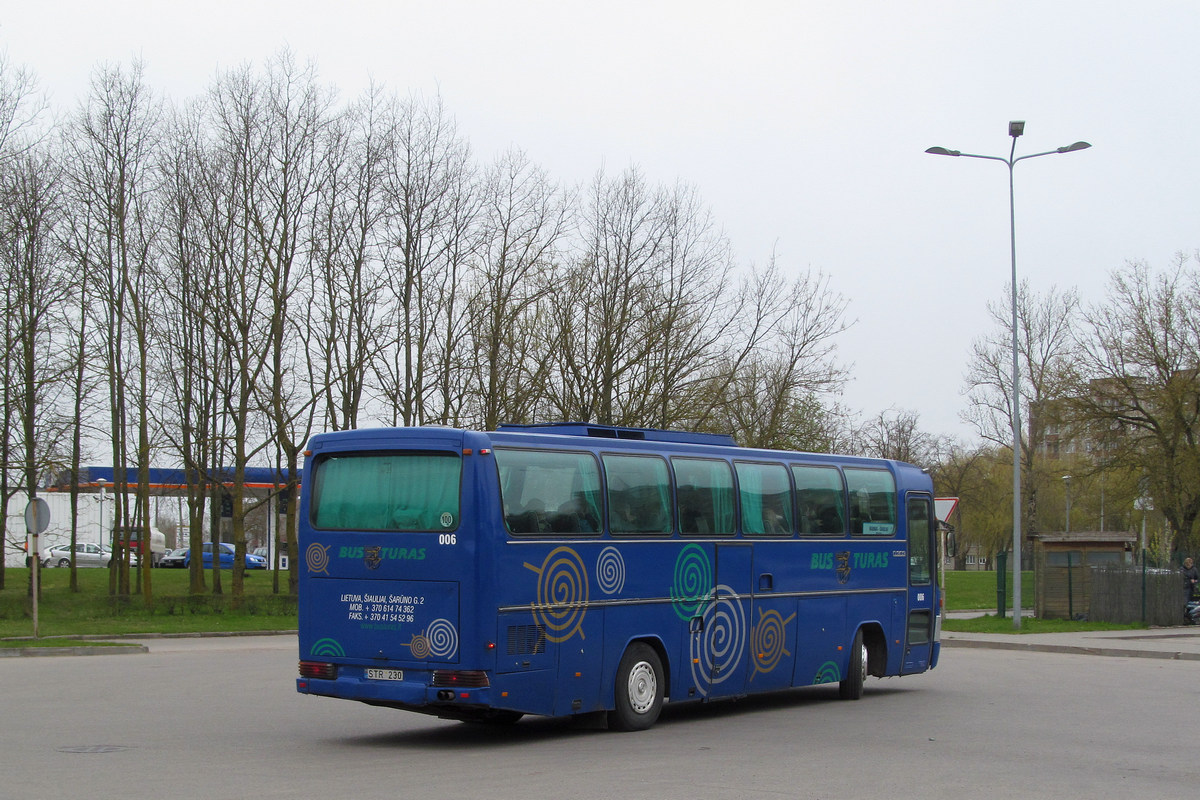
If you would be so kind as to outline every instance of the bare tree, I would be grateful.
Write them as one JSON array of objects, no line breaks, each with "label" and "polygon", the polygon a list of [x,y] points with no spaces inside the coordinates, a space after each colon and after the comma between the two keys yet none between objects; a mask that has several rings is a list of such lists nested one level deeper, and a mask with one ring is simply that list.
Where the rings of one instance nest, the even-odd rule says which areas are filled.
[{"label": "bare tree", "polygon": [[[89,210],[98,246],[89,249],[102,298],[102,330],[105,335],[114,482],[113,498],[118,530],[142,529],[141,542],[147,542],[150,521],[148,480],[151,452],[149,417],[149,318],[153,303],[149,288],[155,267],[153,248],[157,220],[153,206],[153,173],[159,106],[144,83],[143,65],[136,61],[127,72],[119,67],[103,67],[93,75],[91,95],[72,120],[69,138],[76,196]],[[110,574],[110,591],[129,592],[129,554],[123,549],[121,537],[114,533],[114,566]],[[135,466],[135,505],[131,509],[126,498],[130,482],[125,469],[132,461]],[[151,603],[150,569],[142,569],[144,602]]]},{"label": "bare tree", "polygon": [[664,194],[649,187],[638,171],[631,168],[612,180],[600,171],[591,184],[582,218],[582,249],[573,259],[555,300],[553,377],[549,387],[551,404],[563,418],[617,425],[635,425],[642,422],[635,410],[623,406],[623,401],[635,397],[638,368],[643,366],[652,346],[640,328],[654,301],[652,292],[660,280],[660,250],[665,233],[662,223]]},{"label": "bare tree", "polygon": [[[1051,288],[1044,296],[1031,292],[1027,282],[1021,282],[1017,295],[1018,361],[1021,372],[1021,412],[1026,424],[1022,431],[1020,460],[1022,467],[1023,529],[1027,531],[1038,516],[1038,501],[1043,482],[1036,480],[1039,449],[1045,441],[1047,429],[1062,423],[1055,415],[1075,383],[1073,337],[1079,318],[1079,299],[1076,291]],[[1012,336],[1011,293],[1006,304],[989,303],[988,309],[996,325],[993,333],[979,339],[974,343],[966,377],[969,406],[964,418],[974,425],[984,439],[1000,446],[1012,447]]]},{"label": "bare tree", "polygon": [[438,98],[431,100],[416,98],[395,102],[390,112],[393,121],[385,182],[389,205],[383,234],[386,242],[384,269],[390,279],[388,289],[388,323],[396,335],[377,359],[377,379],[390,423],[410,425],[446,420],[450,412],[444,374],[453,359],[449,349],[463,345],[462,341],[449,341],[445,334],[453,318],[452,306],[459,288],[453,282],[461,266],[464,215],[473,214],[473,204],[462,195],[470,185],[470,150]]},{"label": "bare tree", "polygon": [[382,226],[388,209],[383,180],[390,147],[387,111],[379,91],[373,86],[348,113],[329,123],[324,144],[329,176],[319,187],[311,233],[311,302],[301,315],[305,328],[312,332],[313,371],[325,374],[319,390],[323,400],[325,425],[333,431],[358,427],[375,356],[379,353],[386,331],[383,321],[383,293],[388,281],[382,267]]},{"label": "bare tree", "polygon": [[518,150],[508,150],[486,174],[477,269],[467,311],[472,355],[470,362],[475,402],[474,420],[489,431],[501,422],[532,421],[543,392],[549,361],[544,327],[547,299],[553,290],[561,245],[570,223],[569,208],[562,192]]},{"label": "bare tree", "polygon": [[69,362],[63,360],[61,330],[72,285],[58,246],[56,229],[62,222],[62,208],[58,169],[47,156],[29,149],[8,163],[0,176],[0,266],[5,292],[7,346],[13,348],[4,356],[12,365],[8,373],[13,382],[5,402],[11,402],[19,433],[13,444],[19,447],[23,489],[30,500],[36,499],[39,484],[62,454],[61,448],[69,432],[57,423],[66,416],[60,406]]},{"label": "bare tree", "polygon": [[892,408],[881,412],[866,423],[859,431],[860,451],[863,455],[909,462],[924,467],[931,467],[939,461],[944,444],[938,438],[920,428],[919,416],[915,411]]},{"label": "bare tree", "polygon": [[[206,501],[215,490],[211,464],[218,463],[216,382],[220,371],[220,341],[215,330],[220,243],[219,222],[220,193],[213,191],[214,171],[208,168],[202,105],[197,103],[172,117],[162,160],[161,206],[164,226],[159,292],[164,302],[155,317],[156,359],[159,392],[164,399],[159,421],[161,431],[184,468],[187,503],[188,548],[199,553],[203,540]],[[189,564],[189,592],[195,595],[206,590],[201,559],[192,559]]]},{"label": "bare tree", "polygon": [[1086,315],[1087,327],[1081,343],[1083,371],[1089,380],[1078,385],[1071,407],[1080,419],[1089,423],[1088,435],[1097,443],[1099,453],[1128,467],[1141,467],[1154,500],[1179,537],[1174,545],[1193,550],[1200,544],[1196,523],[1200,515],[1200,304],[1200,271],[1197,256],[1179,255],[1171,269],[1157,274],[1144,262],[1132,262],[1111,275],[1107,300],[1090,308]]},{"label": "bare tree", "polygon": [[752,274],[742,287],[745,341],[738,351],[738,359],[730,361],[714,379],[716,394],[710,418],[717,429],[732,432],[743,445],[801,450],[828,450],[840,422],[837,410],[822,400],[833,395],[844,385],[848,369],[836,362],[836,337],[850,324],[845,319],[846,300],[831,290],[827,277],[809,272],[789,283],[780,275],[774,258],[765,270]]},{"label": "bare tree", "polygon": [[[4,318],[4,355],[2,360],[3,388],[0,397],[0,421],[3,425],[3,434],[0,438],[0,548],[6,550],[11,547],[24,550],[24,530],[11,541],[7,528],[9,502],[25,481],[21,458],[16,454],[20,447],[11,434],[17,430],[16,415],[18,404],[17,362],[14,358],[21,336],[14,311],[17,300],[13,293],[15,287],[6,280],[3,308]],[[47,105],[39,95],[37,80],[30,71],[12,64],[4,54],[0,54],[0,179],[7,180],[18,159],[30,151],[42,137],[41,117]],[[0,590],[5,586],[4,565],[0,562]],[[4,246],[11,246],[6,237]]]}]

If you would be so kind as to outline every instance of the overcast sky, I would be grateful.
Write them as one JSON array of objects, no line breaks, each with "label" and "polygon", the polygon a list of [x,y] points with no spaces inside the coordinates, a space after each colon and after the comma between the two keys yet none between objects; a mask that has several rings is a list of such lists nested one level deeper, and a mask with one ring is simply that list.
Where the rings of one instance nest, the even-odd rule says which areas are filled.
[{"label": "overcast sky", "polygon": [[11,62],[32,69],[58,109],[69,110],[83,99],[94,67],[143,59],[149,85],[178,102],[203,91],[221,71],[248,63],[258,66],[286,45],[348,99],[374,81],[401,92],[439,93],[482,162],[514,144],[565,184],[587,181],[602,166],[615,173],[633,164],[652,182],[694,184],[725,229],[742,264],[765,264],[773,250],[787,271],[825,271],[858,323],[839,342],[840,357],[855,366],[843,402],[869,416],[891,407],[917,412],[924,430],[974,438],[960,418],[970,342],[994,329],[986,304],[1004,303],[1010,272],[1007,170],[1002,163],[926,155],[932,144],[983,155],[1009,155],[1008,121],[1026,120],[1018,156],[1086,140],[1092,149],[1022,162],[1016,167],[1017,269],[1035,291],[1076,286],[1086,302],[1103,299],[1109,272],[1133,259],[1166,269],[1176,253],[1200,250],[1200,55],[1200,3],[1025,0],[718,2],[692,0],[619,2],[406,0],[170,3],[129,0],[71,2],[10,3],[0,14],[0,45]]}]

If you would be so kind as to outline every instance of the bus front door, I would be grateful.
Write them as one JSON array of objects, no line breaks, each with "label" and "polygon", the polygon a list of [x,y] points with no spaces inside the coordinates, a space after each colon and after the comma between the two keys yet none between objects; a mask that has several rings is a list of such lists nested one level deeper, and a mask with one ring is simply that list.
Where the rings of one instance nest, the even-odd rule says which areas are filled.
[{"label": "bus front door", "polygon": [[936,589],[936,527],[934,521],[932,498],[926,495],[909,495],[906,506],[908,538],[908,610],[905,628],[905,647],[901,673],[920,673],[930,668],[937,598]]}]

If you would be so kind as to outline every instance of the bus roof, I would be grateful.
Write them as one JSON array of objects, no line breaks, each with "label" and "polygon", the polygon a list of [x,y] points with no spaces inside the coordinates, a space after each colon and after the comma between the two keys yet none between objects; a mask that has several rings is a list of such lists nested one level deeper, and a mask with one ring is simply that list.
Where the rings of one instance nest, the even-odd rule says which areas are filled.
[{"label": "bus roof", "polygon": [[510,432],[522,432],[603,438],[730,446],[738,446],[732,435],[721,434],[686,432],[656,429],[620,427],[587,423],[564,423],[526,424],[504,423],[497,426],[497,431]]}]

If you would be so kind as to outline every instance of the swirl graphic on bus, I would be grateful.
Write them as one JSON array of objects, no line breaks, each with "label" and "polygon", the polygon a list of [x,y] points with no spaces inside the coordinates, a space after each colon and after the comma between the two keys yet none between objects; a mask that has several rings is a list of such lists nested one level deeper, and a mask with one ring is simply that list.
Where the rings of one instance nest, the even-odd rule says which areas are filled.
[{"label": "swirl graphic on bus", "polygon": [[599,588],[606,594],[611,595],[619,593],[623,588],[625,577],[625,566],[622,555],[614,546],[604,547],[597,560],[596,567],[596,575]]},{"label": "swirl graphic on bus", "polygon": [[705,603],[712,597],[713,583],[713,571],[708,555],[698,545],[690,544],[681,551],[675,563],[673,582],[670,593],[675,613],[682,619],[686,621],[697,615]]},{"label": "swirl graphic on bus", "polygon": [[693,680],[701,694],[706,696],[710,687],[726,680],[734,673],[741,662],[746,642],[746,627],[740,600],[730,587],[723,585],[716,587],[717,597],[706,606],[703,615],[703,626],[699,634],[692,636],[690,644],[690,659]]},{"label": "swirl graphic on bus", "polygon": [[837,664],[831,661],[827,661],[820,666],[817,673],[814,677],[813,684],[821,684],[839,682],[841,681],[840,669]]},{"label": "swirl graphic on bus", "polygon": [[770,672],[776,667],[784,654],[791,655],[785,648],[786,636],[786,628],[796,616],[794,613],[785,619],[777,610],[760,610],[759,622],[751,629],[750,644],[754,667],[750,680],[757,674]]},{"label": "swirl graphic on bus", "polygon": [[408,645],[413,659],[425,659],[430,657],[445,658],[453,657],[458,648],[458,635],[454,625],[447,619],[438,619],[431,622],[423,633],[414,635]]},{"label": "swirl graphic on bus", "polygon": [[558,643],[572,638],[577,631],[584,638],[581,626],[588,604],[589,581],[585,566],[577,553],[569,547],[558,547],[548,554],[540,568],[526,562],[523,566],[539,574],[535,601],[532,610],[537,622],[546,629],[546,640]]},{"label": "swirl graphic on bus", "polygon": [[313,573],[324,573],[328,575],[327,569],[329,564],[329,551],[331,546],[327,545],[323,545],[314,542],[307,547],[305,551],[305,559],[308,570]]}]

